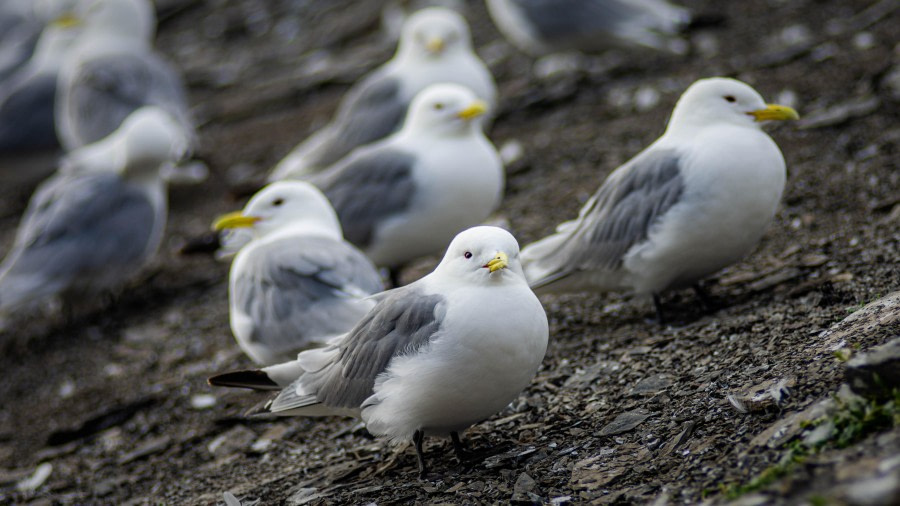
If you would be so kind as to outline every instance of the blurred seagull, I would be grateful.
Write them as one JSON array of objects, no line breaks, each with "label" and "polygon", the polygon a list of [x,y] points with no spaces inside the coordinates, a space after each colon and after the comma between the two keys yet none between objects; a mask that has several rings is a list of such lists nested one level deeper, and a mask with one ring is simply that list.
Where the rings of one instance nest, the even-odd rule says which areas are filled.
[{"label": "blurred seagull", "polygon": [[671,4],[663,0],[486,0],[489,13],[498,29],[511,43],[524,52],[535,55],[569,51],[596,52],[613,47],[626,47],[635,46],[678,53],[685,53],[686,47],[684,41],[679,40],[678,34],[690,21],[690,14],[686,9]]},{"label": "blurred seagull", "polygon": [[548,322],[543,308],[526,283],[519,261],[518,244],[511,234],[499,228],[482,226],[463,231],[453,240],[440,264],[432,273],[411,284],[375,296],[377,304],[350,333],[332,340],[328,347],[302,352],[294,362],[256,371],[239,371],[212,377],[209,384],[269,390],[287,385],[263,410],[282,416],[319,416],[340,415],[360,417],[372,434],[394,441],[413,440],[417,452],[420,476],[425,477],[426,467],[422,445],[425,436],[450,436],[458,453],[462,450],[459,432],[503,409],[526,388],[541,364],[548,342]]},{"label": "blurred seagull", "polygon": [[269,177],[270,181],[308,176],[333,164],[357,147],[379,140],[400,129],[411,100],[422,90],[432,84],[444,82],[456,83],[467,86],[492,107],[496,104],[496,87],[488,69],[473,51],[469,28],[462,16],[449,9],[434,7],[415,12],[405,23],[396,53],[393,58],[355,84],[343,98],[331,122],[295,148],[276,165]]},{"label": "blurred seagull", "polygon": [[757,245],[778,207],[785,183],[785,161],[777,145],[760,127],[761,121],[798,119],[798,112],[786,106],[767,105],[753,88],[735,79],[711,78],[694,82],[678,100],[663,136],[611,174],[581,210],[577,219],[559,225],[556,233],[524,248],[522,254],[524,269],[532,287],[539,292],[608,291],[626,290],[653,296],[659,318],[664,319],[658,294],[666,290],[695,285],[703,278],[743,258]]},{"label": "blurred seagull", "polygon": [[124,119],[136,109],[150,105],[161,107],[179,121],[186,132],[193,132],[193,127],[188,115],[188,107],[185,88],[177,72],[154,52],[152,46],[156,25],[154,7],[148,0],[84,0],[75,14],[83,23],[83,28],[69,59],[60,71],[56,108],[56,129],[61,143],[67,151],[99,140],[118,128]]},{"label": "blurred seagull", "polygon": [[488,112],[488,105],[467,88],[456,84],[437,84],[429,87],[417,95],[410,106],[408,116],[401,130],[386,139],[358,149],[327,170],[310,179],[329,199],[337,212],[347,240],[363,250],[376,265],[393,269],[392,276],[396,282],[396,269],[421,256],[438,252],[461,230],[482,223],[500,204],[504,183],[503,165],[496,150],[481,129],[481,116]]},{"label": "blurred seagull", "polygon": [[62,171],[41,184],[34,194],[22,219],[12,248],[0,266],[0,317],[57,297],[69,303],[119,287],[134,275],[153,256],[161,240],[167,213],[165,186],[159,175],[160,164],[178,159],[184,151],[185,134],[178,123],[164,111],[151,107],[137,110],[105,141],[105,157],[83,157],[82,164],[102,158],[102,165]]},{"label": "blurred seagull", "polygon": [[302,349],[348,331],[372,308],[375,302],[364,298],[385,289],[373,264],[357,249],[343,240],[341,228],[333,208],[323,194],[311,184],[298,181],[283,181],[270,184],[255,195],[242,211],[221,216],[214,225],[215,230],[250,228],[254,238],[238,252],[231,267],[229,288],[231,329],[239,345],[255,363],[265,365],[291,360]]},{"label": "blurred seagull", "polygon": [[54,111],[59,71],[70,51],[71,46],[79,34],[79,20],[67,12],[49,23],[42,31],[30,59],[0,85],[0,152],[7,153],[35,150],[50,150],[60,146],[56,135]]}]

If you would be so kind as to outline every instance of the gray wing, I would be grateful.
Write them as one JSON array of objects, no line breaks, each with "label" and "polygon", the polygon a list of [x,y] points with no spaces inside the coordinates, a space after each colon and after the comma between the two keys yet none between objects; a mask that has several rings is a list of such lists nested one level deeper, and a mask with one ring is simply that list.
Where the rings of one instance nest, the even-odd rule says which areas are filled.
[{"label": "gray wing", "polygon": [[55,74],[27,75],[10,83],[3,90],[0,100],[0,152],[9,152],[44,149],[51,149],[58,146],[54,120],[54,109],[57,78]]},{"label": "gray wing", "polygon": [[375,73],[361,83],[358,87],[351,90],[341,104],[331,127],[328,140],[315,155],[312,164],[326,167],[336,162],[351,152],[355,148],[383,138],[400,129],[408,107],[408,100],[401,96],[400,82],[396,79]]},{"label": "gray wing", "polygon": [[[271,403],[270,411],[282,411],[315,404],[322,404],[334,408],[357,409],[372,395],[376,377],[387,369],[392,360],[397,357],[416,353],[433,340],[440,330],[445,310],[443,297],[435,294],[425,295],[415,288],[408,286],[386,292],[380,296],[377,304],[346,336],[339,344],[337,358],[333,364],[318,371],[307,372],[294,383],[282,391]],[[314,396],[297,396],[297,382],[303,382],[302,390],[316,392]]]},{"label": "gray wing", "polygon": [[542,40],[547,44],[557,49],[575,48],[588,51],[605,49],[625,39],[633,43],[664,49],[660,35],[676,33],[681,25],[688,20],[687,11],[658,0],[512,0],[521,10]]},{"label": "gray wing", "polygon": [[588,203],[574,229],[556,250],[544,255],[542,261],[553,261],[555,273],[541,280],[534,280],[534,286],[541,286],[577,271],[588,270],[612,270],[620,267],[624,256],[631,247],[647,239],[651,227],[682,198],[684,188],[679,155],[672,150],[652,149],[640,154],[610,176]]},{"label": "gray wing", "polygon": [[77,146],[66,146],[70,149],[97,141],[115,131],[126,117],[136,109],[149,105],[158,106],[171,113],[188,126],[186,92],[180,78],[171,66],[152,53],[130,53],[105,56],[80,63],[76,76],[65,90],[60,91],[65,94],[63,101],[63,113],[69,116],[69,127],[71,132],[61,133],[63,140],[77,139]]},{"label": "gray wing", "polygon": [[13,299],[32,300],[77,288],[79,282],[89,283],[112,272],[139,267],[146,258],[155,224],[154,207],[146,195],[114,174],[87,174],[54,176],[39,187],[29,204],[19,228],[13,250],[5,261],[0,280],[0,306],[8,307]]},{"label": "gray wing", "polygon": [[335,208],[347,240],[356,246],[364,249],[370,245],[378,225],[390,217],[407,209],[412,199],[415,188],[413,169],[416,159],[412,154],[393,148],[376,148],[356,152],[320,176],[314,178],[310,181],[320,188]]},{"label": "gray wing", "polygon": [[264,343],[278,350],[297,351],[313,339],[345,333],[353,327],[370,307],[360,303],[361,298],[382,291],[383,285],[375,268],[363,254],[344,242],[322,237],[287,237],[253,249],[254,256],[244,264],[247,268],[239,274],[235,282],[234,301],[241,311],[250,316],[255,326],[250,340]]}]

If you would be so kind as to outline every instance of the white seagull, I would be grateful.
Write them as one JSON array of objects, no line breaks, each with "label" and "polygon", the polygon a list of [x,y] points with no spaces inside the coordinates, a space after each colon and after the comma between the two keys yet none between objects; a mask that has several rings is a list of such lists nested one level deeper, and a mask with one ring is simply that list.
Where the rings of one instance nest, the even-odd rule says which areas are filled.
[{"label": "white seagull", "polygon": [[548,342],[548,323],[544,310],[525,280],[518,257],[518,244],[511,234],[499,228],[482,226],[463,231],[453,240],[440,264],[432,273],[412,284],[376,295],[377,304],[352,331],[331,341],[328,347],[302,352],[294,362],[256,371],[231,372],[210,378],[210,384],[270,390],[284,388],[263,410],[283,416],[313,416],[346,415],[362,418],[371,434],[395,441],[414,441],[422,477],[427,473],[422,446],[424,436],[451,436],[455,449],[460,450],[459,432],[503,409],[527,387],[541,364]]},{"label": "white seagull", "polygon": [[556,233],[525,247],[522,253],[524,269],[532,287],[538,292],[627,291],[653,296],[660,321],[663,316],[658,294],[666,290],[695,285],[701,279],[743,258],[757,245],[776,212],[785,185],[786,173],[784,157],[775,142],[760,127],[761,121],[798,119],[798,113],[787,106],[767,105],[757,91],[744,83],[727,77],[698,80],[687,89],[676,104],[664,134],[650,146],[611,173],[574,220],[560,225]]},{"label": "white seagull", "polygon": [[20,224],[13,246],[0,266],[0,317],[57,297],[69,304],[119,287],[134,276],[153,256],[162,238],[167,212],[165,185],[159,174],[160,165],[179,159],[185,151],[185,134],[177,121],[160,109],[150,107],[137,110],[104,143],[105,155],[71,159],[69,163],[83,166],[61,171],[40,185],[32,197]]},{"label": "white seagull", "polygon": [[483,222],[500,204],[504,183],[504,171],[498,152],[481,130],[481,117],[489,110],[488,105],[467,88],[454,84],[437,84],[426,89],[414,98],[402,130],[381,141],[358,149],[327,170],[309,179],[329,198],[337,213],[347,240],[363,250],[376,265],[395,270],[413,259],[440,251],[460,231]]},{"label": "white seagull", "polygon": [[410,16],[403,27],[400,42],[393,58],[357,82],[344,96],[331,122],[292,150],[273,170],[269,177],[270,181],[291,178],[302,178],[328,167],[358,147],[383,138],[400,129],[410,103],[419,92],[432,84],[446,82],[461,84],[471,89],[493,108],[496,104],[496,86],[488,69],[473,51],[469,28],[463,17],[450,9],[434,7],[421,10]]},{"label": "white seagull", "polygon": [[486,0],[489,13],[498,29],[511,43],[524,52],[534,55],[568,51],[596,52],[615,47],[643,47],[658,50],[679,53],[687,49],[677,35],[689,23],[691,16],[687,10],[663,0]]},{"label": "white seagull", "polygon": [[290,360],[301,350],[350,330],[375,304],[366,298],[385,289],[375,268],[362,252],[343,240],[341,228],[335,213],[325,196],[312,185],[297,180],[273,183],[259,191],[241,211],[222,216],[214,224],[214,230],[242,228],[252,231],[253,239],[239,250],[231,266],[229,288],[231,329],[240,347],[256,364],[269,365]]}]

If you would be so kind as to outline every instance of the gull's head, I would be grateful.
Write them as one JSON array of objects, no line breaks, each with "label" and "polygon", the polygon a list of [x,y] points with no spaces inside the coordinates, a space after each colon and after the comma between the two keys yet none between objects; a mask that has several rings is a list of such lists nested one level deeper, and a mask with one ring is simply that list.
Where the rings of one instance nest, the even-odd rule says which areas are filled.
[{"label": "gull's head", "polygon": [[83,22],[86,33],[93,35],[97,34],[113,36],[125,40],[133,40],[143,42],[151,42],[155,35],[156,25],[155,9],[149,0],[82,0],[75,16]]},{"label": "gull's head", "polygon": [[295,227],[340,239],[343,234],[336,214],[327,198],[313,185],[300,181],[280,181],[268,185],[254,195],[242,210],[221,216],[213,223],[213,229],[217,231],[240,228],[251,228],[257,237],[262,237],[274,231],[290,227]]},{"label": "gull's head", "polygon": [[432,7],[417,11],[408,18],[402,28],[397,54],[417,60],[436,60],[471,51],[472,45],[468,24],[460,14],[450,9],[438,7]]},{"label": "gull's head", "polygon": [[491,226],[477,226],[459,233],[450,244],[441,262],[435,271],[454,278],[471,282],[488,283],[507,281],[515,279],[524,282],[524,276],[519,257],[519,245],[515,238],[506,230]]},{"label": "gull's head", "polygon": [[696,81],[684,92],[674,108],[668,129],[686,126],[700,126],[724,124],[751,126],[763,121],[772,121],[795,120],[799,118],[798,113],[790,107],[766,103],[758,92],[743,82],[729,78],[709,78]]},{"label": "gull's head", "polygon": [[412,129],[413,131],[446,134],[461,134],[472,131],[481,132],[481,124],[484,114],[488,112],[488,104],[476,96],[474,92],[465,86],[449,83],[442,83],[429,86],[416,95],[410,105],[404,125],[404,129]]},{"label": "gull's head", "polygon": [[120,153],[123,158],[121,165],[127,173],[135,173],[148,170],[157,170],[163,163],[180,161],[188,154],[189,137],[182,125],[170,114],[158,107],[146,106],[131,113],[111,136],[119,137],[123,148]]}]

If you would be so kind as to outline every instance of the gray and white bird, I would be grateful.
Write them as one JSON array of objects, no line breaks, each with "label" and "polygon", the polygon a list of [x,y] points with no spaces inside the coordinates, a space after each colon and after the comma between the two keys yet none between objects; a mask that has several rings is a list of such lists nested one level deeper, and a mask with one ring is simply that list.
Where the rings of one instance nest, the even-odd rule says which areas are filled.
[{"label": "gray and white bird", "polygon": [[679,53],[684,52],[686,45],[679,38],[679,33],[690,21],[691,17],[688,10],[663,0],[486,0],[489,13],[500,32],[515,46],[524,52],[535,56],[558,52],[575,51],[591,53],[605,50],[614,47],[642,47],[656,50]]},{"label": "gray and white bird", "polygon": [[180,122],[184,131],[193,132],[193,126],[189,116],[185,87],[177,71],[153,51],[156,22],[154,7],[149,0],[83,0],[74,15],[83,21],[83,28],[67,61],[60,70],[56,104],[56,127],[60,142],[67,151],[99,140],[118,128],[124,119],[135,110],[144,106],[156,106],[166,111]]},{"label": "gray and white bird", "polygon": [[698,80],[687,89],[676,104],[664,134],[643,151],[611,173],[574,220],[560,225],[556,233],[525,247],[522,253],[524,269],[532,287],[538,292],[627,291],[653,296],[661,320],[660,292],[694,285],[705,277],[743,258],[757,245],[776,212],[786,182],[785,158],[774,141],[760,127],[761,121],[798,119],[797,112],[789,107],[766,104],[758,92],[743,82],[724,77]]},{"label": "gray and white bird", "polygon": [[350,330],[375,304],[366,297],[384,290],[381,279],[374,266],[363,253],[344,240],[337,216],[324,194],[308,183],[297,181],[283,181],[270,184],[254,195],[243,210],[220,217],[214,224],[214,230],[247,229],[253,234],[252,240],[238,251],[231,266],[229,285],[231,330],[240,346],[256,364],[269,365],[294,359],[298,352]]},{"label": "gray and white bird", "polygon": [[106,155],[76,159],[70,162],[88,164],[93,160],[103,160],[102,164],[62,170],[40,185],[32,197],[19,226],[13,246],[0,266],[0,318],[58,297],[68,303],[116,289],[133,277],[152,258],[162,238],[167,212],[165,185],[159,174],[160,165],[180,158],[185,150],[185,133],[178,122],[158,108],[142,108],[130,115],[118,130],[105,140]]},{"label": "gray and white bird", "polygon": [[488,104],[467,88],[456,84],[436,84],[420,92],[413,101],[402,129],[388,138],[358,149],[327,170],[309,179],[320,188],[335,208],[347,240],[361,249],[380,267],[397,268],[416,258],[438,252],[460,231],[483,222],[500,204],[504,183],[504,169],[498,153],[481,129],[481,118],[488,110]]},{"label": "gray and white bird", "polygon": [[518,257],[518,244],[511,234],[499,228],[481,226],[461,232],[449,246],[443,259],[431,274],[411,284],[375,296],[377,303],[352,331],[331,341],[327,347],[301,352],[296,361],[256,371],[240,371],[212,377],[209,384],[270,390],[284,388],[263,410],[282,416],[319,416],[342,415],[362,418],[371,434],[395,441],[414,441],[422,476],[426,472],[422,443],[425,436],[451,436],[455,449],[460,450],[459,432],[503,409],[526,388],[539,368],[548,344],[548,323],[544,310],[525,280]]},{"label": "gray and white bird", "polygon": [[272,171],[269,177],[270,181],[292,178],[302,178],[326,168],[345,156],[355,148],[381,139],[400,129],[410,103],[417,94],[431,84],[446,82],[461,84],[471,89],[493,108],[496,103],[496,86],[488,69],[473,51],[471,37],[468,25],[462,16],[449,9],[435,7],[421,10],[412,15],[404,24],[399,44],[393,58],[357,82],[344,96],[331,122],[292,150]]}]

